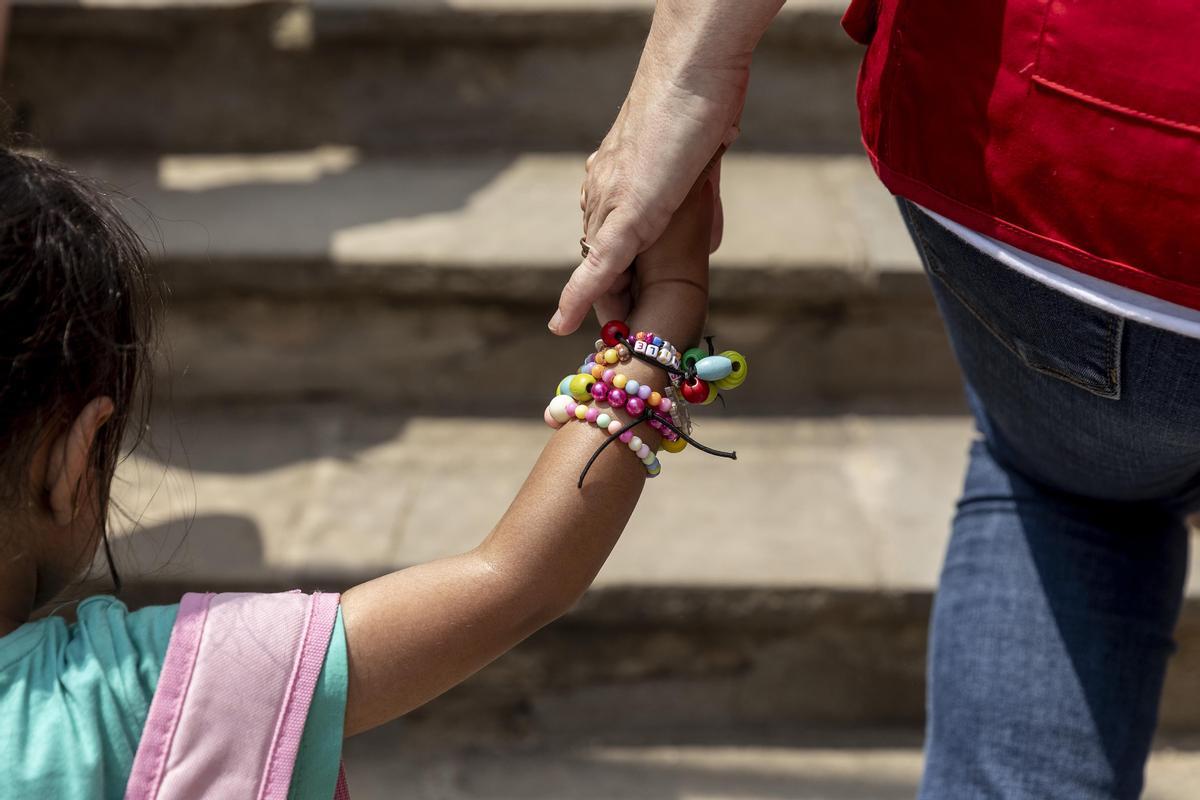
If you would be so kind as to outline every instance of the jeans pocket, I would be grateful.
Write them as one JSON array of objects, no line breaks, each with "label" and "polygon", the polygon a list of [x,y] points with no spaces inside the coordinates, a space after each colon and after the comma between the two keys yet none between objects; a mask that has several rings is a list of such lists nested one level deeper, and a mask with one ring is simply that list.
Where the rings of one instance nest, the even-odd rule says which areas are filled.
[{"label": "jeans pocket", "polygon": [[1001,343],[1030,369],[1069,383],[1105,398],[1120,398],[1120,368],[1124,318],[1093,307],[1036,280],[1000,262],[976,248],[907,201],[902,201],[905,215],[929,273]]}]

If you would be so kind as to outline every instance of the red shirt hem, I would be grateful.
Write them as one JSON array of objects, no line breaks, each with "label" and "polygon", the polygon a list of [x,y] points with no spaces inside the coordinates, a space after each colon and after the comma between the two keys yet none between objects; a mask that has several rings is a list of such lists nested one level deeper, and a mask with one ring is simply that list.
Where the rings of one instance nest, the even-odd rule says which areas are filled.
[{"label": "red shirt hem", "polygon": [[1033,232],[962,203],[913,178],[892,169],[880,161],[876,154],[863,142],[877,176],[893,194],[903,197],[978,232],[1022,250],[1099,279],[1195,310],[1200,310],[1200,286],[1170,280],[1144,271],[1132,265],[1103,258],[1071,245]]}]

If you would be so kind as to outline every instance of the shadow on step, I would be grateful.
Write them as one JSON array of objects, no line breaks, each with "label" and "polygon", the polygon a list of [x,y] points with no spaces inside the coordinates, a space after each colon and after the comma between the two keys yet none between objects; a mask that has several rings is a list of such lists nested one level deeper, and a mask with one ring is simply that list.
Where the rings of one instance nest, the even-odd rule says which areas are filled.
[{"label": "shadow on step", "polygon": [[[926,592],[843,591],[814,588],[798,589],[630,586],[591,590],[572,613],[541,631],[458,688],[407,716],[401,724],[412,730],[413,741],[486,744],[502,741],[555,742],[582,741],[610,745],[711,744],[732,728],[743,741],[808,746],[848,730],[920,731],[923,725],[925,651],[931,595]],[[1187,601],[1176,636],[1180,647],[1171,665],[1162,710],[1162,732],[1185,742],[1200,729],[1200,599]],[[138,604],[175,602],[187,583],[139,582],[129,587],[128,601]],[[297,575],[271,586],[236,584],[206,589],[277,590],[294,587],[342,589],[353,581],[333,575],[321,579]],[[884,733],[877,743],[884,747],[904,734]]]}]

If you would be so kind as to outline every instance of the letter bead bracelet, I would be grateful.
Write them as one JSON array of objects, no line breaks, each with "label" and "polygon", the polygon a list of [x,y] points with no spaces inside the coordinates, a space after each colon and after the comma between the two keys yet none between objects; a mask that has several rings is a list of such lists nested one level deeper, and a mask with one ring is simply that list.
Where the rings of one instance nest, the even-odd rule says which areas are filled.
[{"label": "letter bead bracelet", "polygon": [[[682,451],[689,443],[703,452],[736,460],[736,453],[716,450],[703,445],[691,438],[692,423],[687,407],[691,405],[707,405],[718,399],[719,391],[732,391],[744,382],[748,368],[746,360],[739,352],[729,350],[717,355],[708,336],[708,351],[692,347],[681,356],[673,345],[651,332],[638,332],[631,337],[629,329],[622,321],[612,321],[603,326],[595,349],[576,372],[563,378],[556,388],[556,394],[544,412],[544,420],[551,428],[559,428],[573,420],[595,425],[609,434],[608,438],[593,454],[582,471],[578,483],[581,489],[588,471],[603,450],[618,438],[641,460],[651,478],[662,471],[656,453],[632,431],[636,426],[645,423],[662,434],[662,449],[674,454]],[[616,371],[614,367],[637,359],[667,372],[669,383],[660,391]],[[620,411],[633,419],[627,423],[621,422]]]}]

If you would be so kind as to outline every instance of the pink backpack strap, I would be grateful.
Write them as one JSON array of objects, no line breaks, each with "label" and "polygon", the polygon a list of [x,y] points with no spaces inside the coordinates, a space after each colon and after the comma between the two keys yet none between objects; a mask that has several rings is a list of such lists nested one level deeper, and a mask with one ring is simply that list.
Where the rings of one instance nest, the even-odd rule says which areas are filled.
[{"label": "pink backpack strap", "polygon": [[350,796],[346,779],[345,774],[344,764],[340,765],[334,793],[333,800],[350,800]]},{"label": "pink backpack strap", "polygon": [[295,761],[316,682],[322,668],[337,611],[338,594],[288,592],[277,594],[186,594],[182,601],[126,790],[126,800],[176,800],[204,797],[286,800]]}]

